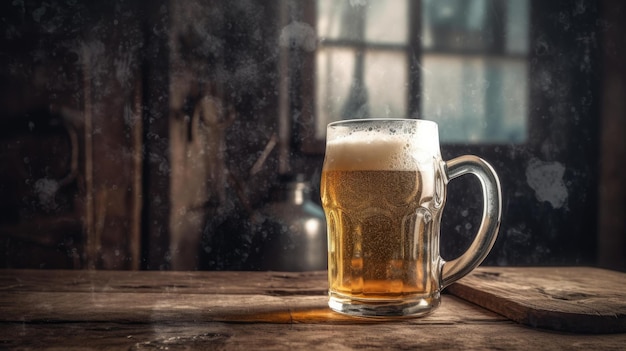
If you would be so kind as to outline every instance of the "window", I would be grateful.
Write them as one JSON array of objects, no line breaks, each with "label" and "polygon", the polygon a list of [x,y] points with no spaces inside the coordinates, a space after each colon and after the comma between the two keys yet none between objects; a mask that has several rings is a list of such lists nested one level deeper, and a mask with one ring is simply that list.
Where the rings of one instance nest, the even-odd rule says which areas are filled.
[{"label": "window", "polygon": [[440,122],[440,134],[442,142],[455,143],[524,143],[527,133],[528,86],[527,71],[529,0],[426,0],[420,1],[400,0],[352,0],[348,1],[318,0],[316,21],[319,43],[315,59],[315,137],[321,140],[325,139],[325,128],[328,123],[338,119],[380,117],[423,118]]},{"label": "window", "polygon": [[[584,0],[573,6],[567,1],[495,0],[349,0],[341,7],[331,8],[332,1],[312,0],[310,12],[318,17],[304,20],[317,25],[318,45],[314,53],[306,52],[302,77],[302,104],[294,110],[302,112],[302,150],[306,153],[323,154],[326,122],[347,117],[398,117],[431,119],[440,123],[441,150],[444,160],[465,154],[477,154],[491,163],[499,174],[504,195],[503,225],[499,234],[505,239],[497,242],[485,264],[578,264],[594,262],[596,240],[598,119],[602,98],[599,88],[602,49],[599,38],[604,34],[597,2]],[[442,257],[456,257],[468,246],[478,224],[472,214],[482,210],[475,180],[470,177],[450,184],[448,201],[442,222]],[[537,165],[548,166],[540,171],[545,191],[533,186]],[[367,80],[375,74],[384,74],[387,80],[377,86]],[[559,194],[557,201],[545,201],[545,193]],[[380,33],[370,26],[384,27]]]}]

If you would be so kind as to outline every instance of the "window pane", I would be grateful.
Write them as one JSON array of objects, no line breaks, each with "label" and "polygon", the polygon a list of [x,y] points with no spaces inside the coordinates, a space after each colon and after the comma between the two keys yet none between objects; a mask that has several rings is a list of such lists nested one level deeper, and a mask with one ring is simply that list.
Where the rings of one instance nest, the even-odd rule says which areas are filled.
[{"label": "window pane", "polygon": [[350,90],[355,64],[355,50],[342,48],[327,48],[318,50],[316,64],[317,68],[316,95],[317,125],[316,132],[316,136],[320,138],[325,138],[326,132],[326,125],[331,122],[338,119],[345,104]]},{"label": "window pane", "polygon": [[365,57],[365,82],[368,94],[370,117],[387,117],[402,118],[406,116],[407,110],[407,103],[408,87],[407,76],[408,65],[405,52],[383,51],[367,51]]},{"label": "window pane", "polygon": [[352,6],[350,1],[319,0],[317,3],[318,13],[317,24],[318,36],[323,40],[328,39],[359,40],[363,40],[363,25],[365,21],[364,6],[358,5]]},{"label": "window pane", "polygon": [[342,48],[326,48],[318,50],[317,57],[317,89],[316,94],[317,124],[316,137],[325,137],[326,125],[333,121],[350,118],[373,117],[392,117],[401,118],[406,116],[407,96],[407,72],[408,66],[404,52],[377,50],[368,50],[363,53],[362,73],[357,68],[357,50]]},{"label": "window pane", "polygon": [[435,55],[424,55],[423,60],[423,77],[422,116],[440,123],[440,137],[443,142],[504,142],[519,143],[525,141],[527,132],[526,120],[527,110],[527,69],[524,61],[511,59],[490,59],[483,57],[471,57]]},{"label": "window pane", "polygon": [[509,0],[507,3],[507,17],[506,28],[507,32],[506,39],[506,48],[508,52],[515,53],[524,54],[528,52],[529,20],[529,4],[528,0]]},{"label": "window pane", "polygon": [[318,17],[317,21],[318,35],[322,40],[348,40],[398,44],[406,43],[407,39],[408,7],[407,0],[373,0],[351,1],[318,0]]},{"label": "window pane", "polygon": [[368,0],[367,17],[365,33],[366,42],[378,42],[398,44],[403,44],[407,42],[408,30],[408,5],[407,0]]},{"label": "window pane", "polygon": [[496,72],[501,75],[502,83],[501,88],[496,95],[502,102],[502,110],[499,111],[500,123],[499,129],[492,140],[497,141],[501,140],[504,142],[521,143],[527,140],[527,133],[528,99],[529,90],[528,83],[528,71],[526,61],[501,61],[496,64],[497,68]]},{"label": "window pane", "polygon": [[423,47],[430,48],[452,50],[468,49],[473,51],[490,49],[493,42],[492,26],[490,24],[492,17],[487,16],[487,0],[422,0],[423,13],[422,28]]},{"label": "window pane", "polygon": [[[423,46],[428,49],[455,50],[468,50],[472,51],[481,50],[505,50],[510,53],[526,53],[528,45],[528,34],[529,0],[422,0],[423,17],[422,21],[423,25],[422,42]],[[503,40],[502,45],[497,42]]]}]

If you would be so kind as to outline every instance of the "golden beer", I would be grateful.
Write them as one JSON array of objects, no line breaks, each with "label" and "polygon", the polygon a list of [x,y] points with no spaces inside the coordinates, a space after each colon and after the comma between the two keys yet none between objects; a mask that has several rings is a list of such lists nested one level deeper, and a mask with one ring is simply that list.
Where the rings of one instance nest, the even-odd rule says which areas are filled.
[{"label": "golden beer", "polygon": [[396,298],[401,296],[430,294],[433,290],[431,278],[427,274],[431,269],[432,260],[431,239],[427,233],[431,230],[432,216],[420,203],[429,202],[429,197],[423,198],[424,193],[420,172],[410,171],[325,171],[322,176],[322,197],[329,225],[331,252],[329,260],[330,289],[338,294],[360,298],[377,299]]},{"label": "golden beer", "polygon": [[438,273],[438,242],[434,241],[435,217],[439,217],[443,195],[435,193],[435,182],[443,182],[442,178],[437,176],[439,159],[433,154],[425,157],[425,152],[410,145],[412,138],[396,137],[377,140],[368,139],[366,135],[353,135],[343,140],[328,143],[325,165],[322,173],[321,196],[327,219],[329,240],[329,264],[328,269],[331,297],[384,302],[388,300],[409,299],[427,299],[438,293],[437,277]]}]

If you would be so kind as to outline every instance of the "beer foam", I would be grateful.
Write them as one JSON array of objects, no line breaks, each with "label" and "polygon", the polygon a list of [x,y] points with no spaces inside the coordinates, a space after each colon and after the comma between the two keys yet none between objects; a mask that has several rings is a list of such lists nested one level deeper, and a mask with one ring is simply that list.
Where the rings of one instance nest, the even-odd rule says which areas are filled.
[{"label": "beer foam", "polygon": [[325,160],[325,169],[330,170],[394,170],[398,171],[413,170],[426,167],[432,167],[434,157],[439,155],[438,141],[432,144],[431,140],[424,142],[416,142],[415,135],[386,135],[374,132],[358,131],[332,139],[327,142]]}]

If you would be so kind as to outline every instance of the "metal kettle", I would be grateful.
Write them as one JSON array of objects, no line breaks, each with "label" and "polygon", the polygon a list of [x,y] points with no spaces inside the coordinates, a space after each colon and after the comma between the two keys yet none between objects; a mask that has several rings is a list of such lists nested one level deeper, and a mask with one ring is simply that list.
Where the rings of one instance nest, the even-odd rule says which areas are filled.
[{"label": "metal kettle", "polygon": [[273,190],[271,202],[260,209],[256,217],[261,222],[259,235],[260,239],[259,268],[263,270],[288,271],[302,271],[323,270],[327,269],[327,248],[326,225],[325,217],[322,208],[311,200],[311,188],[309,183],[305,181],[303,176],[298,176],[283,182]]}]

